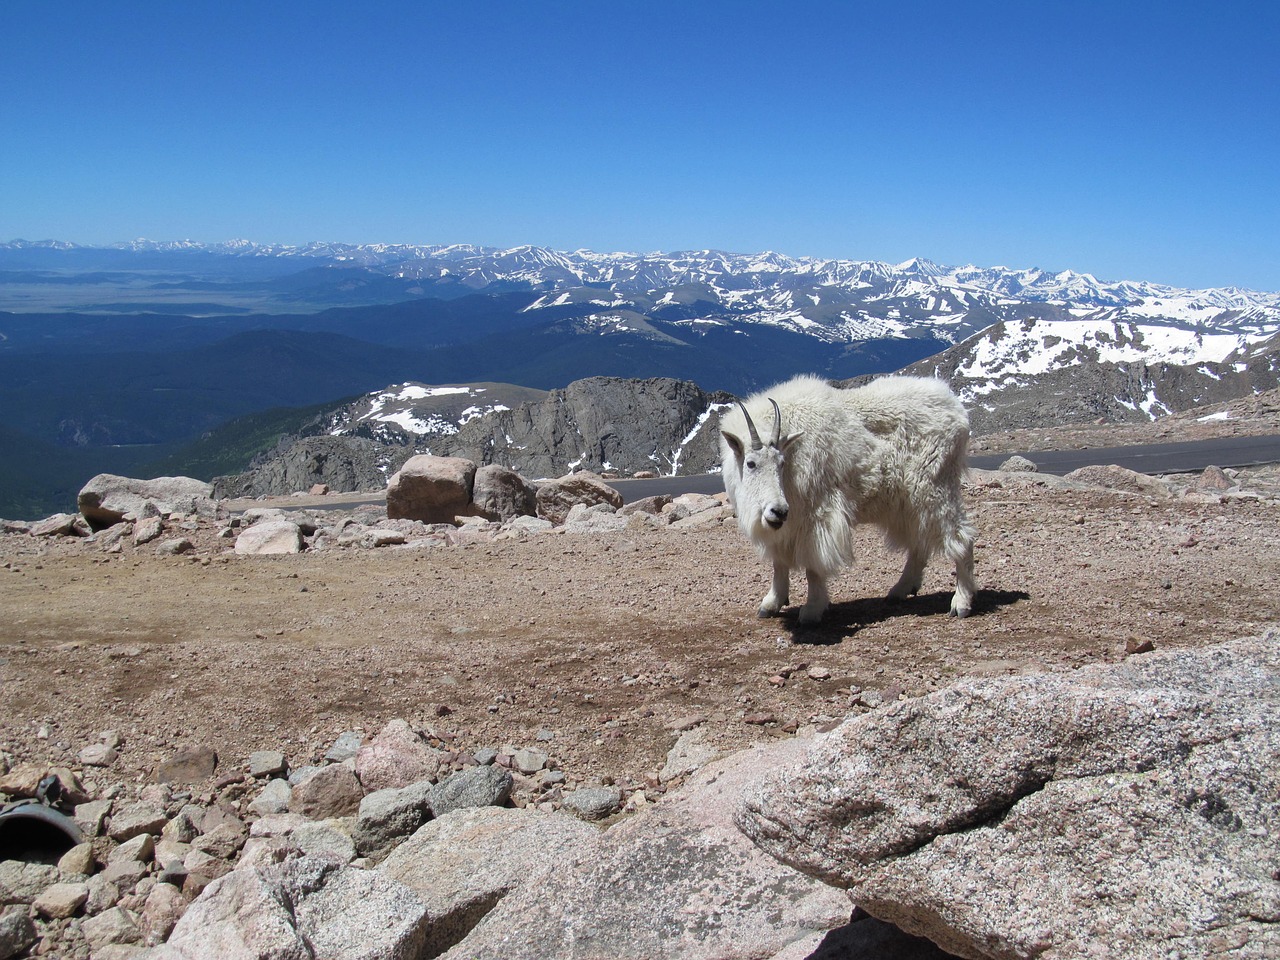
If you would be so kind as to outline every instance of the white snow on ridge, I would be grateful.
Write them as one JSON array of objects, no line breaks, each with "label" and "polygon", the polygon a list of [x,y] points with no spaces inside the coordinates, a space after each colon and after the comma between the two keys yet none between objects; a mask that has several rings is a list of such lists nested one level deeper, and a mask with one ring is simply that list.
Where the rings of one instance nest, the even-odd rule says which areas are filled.
[{"label": "white snow on ridge", "polygon": [[1222,362],[1235,350],[1247,346],[1248,338],[1230,333],[1208,334],[1168,325],[1081,319],[1076,320],[1042,321],[1029,319],[1004,325],[1004,335],[998,339],[984,338],[975,345],[971,359],[956,370],[958,375],[970,379],[995,380],[1013,373],[1028,376],[1046,373],[1085,359],[1106,363],[1140,362],[1185,365]]}]

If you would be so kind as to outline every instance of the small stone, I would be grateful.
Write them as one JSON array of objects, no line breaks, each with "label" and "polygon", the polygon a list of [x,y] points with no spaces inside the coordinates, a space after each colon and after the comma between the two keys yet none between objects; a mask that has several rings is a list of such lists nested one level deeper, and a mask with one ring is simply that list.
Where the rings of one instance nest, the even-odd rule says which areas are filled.
[{"label": "small stone", "polygon": [[79,752],[78,759],[81,764],[86,766],[103,767],[110,766],[119,756],[118,752],[106,743],[98,743],[86,747]]},{"label": "small stone", "polygon": [[155,844],[151,835],[147,833],[142,833],[123,843],[111,852],[108,857],[108,864],[126,860],[134,861],[145,864],[149,863],[154,859]]},{"label": "small stone", "polygon": [[187,538],[179,537],[165,540],[157,544],[154,551],[157,556],[175,556],[194,551],[195,545]]},{"label": "small stone", "polygon": [[95,861],[93,845],[87,842],[76,845],[66,852],[59,860],[57,865],[60,872],[64,877],[73,876],[88,876],[93,872]]},{"label": "small stone", "polygon": [[222,823],[193,840],[191,844],[193,849],[205,852],[212,856],[222,860],[231,860],[244,844],[249,833],[242,823],[228,821]]},{"label": "small stone", "polygon": [[364,794],[362,787],[354,772],[345,765],[340,764],[322,768],[307,780],[293,787],[289,809],[312,819],[321,819],[346,816],[355,813]]},{"label": "small stone", "polygon": [[250,812],[262,816],[287,812],[292,793],[292,789],[286,780],[277,778],[269,781],[254,800],[250,802],[249,807]]},{"label": "small stone", "polygon": [[25,907],[13,906],[0,910],[0,957],[17,957],[34,944],[38,938],[36,928]]},{"label": "small stone", "polygon": [[135,525],[133,534],[135,545],[144,545],[157,539],[164,531],[163,519],[157,515],[140,519]]},{"label": "small stone", "polygon": [[831,678],[831,673],[829,669],[819,666],[813,666],[808,669],[807,676],[811,679],[817,681],[823,681]]},{"label": "small stone", "polygon": [[522,773],[528,775],[538,772],[545,767],[548,759],[546,753],[533,748],[525,748],[516,751],[513,757],[513,762],[517,770]]},{"label": "small stone", "polygon": [[776,722],[776,719],[773,713],[768,711],[762,711],[748,714],[743,717],[744,722],[750,725],[764,725]]},{"label": "small stone", "polygon": [[1038,472],[1038,467],[1033,461],[1019,455],[1013,455],[1001,463],[997,469],[1003,472],[1024,472],[1033,473]]},{"label": "small stone", "polygon": [[111,944],[136,944],[142,941],[143,935],[132,914],[118,905],[94,917],[87,918],[81,925],[81,930],[94,952],[101,948]]},{"label": "small stone", "polygon": [[161,832],[163,840],[185,844],[189,843],[198,835],[200,831],[194,822],[192,813],[199,808],[188,807],[181,810],[171,819],[167,822]]},{"label": "small stone", "polygon": [[1136,655],[1153,652],[1156,648],[1150,639],[1141,639],[1137,637],[1130,637],[1126,642],[1126,655]]},{"label": "small stone", "polygon": [[88,900],[88,886],[83,882],[58,882],[49,887],[33,901],[32,906],[38,915],[46,919],[66,919],[76,915]]},{"label": "small stone", "polygon": [[145,875],[149,872],[148,865],[136,860],[124,858],[109,862],[98,876],[111,883],[121,892],[130,892]]},{"label": "small stone", "polygon": [[331,763],[341,763],[345,760],[351,759],[365,742],[365,737],[359,732],[352,729],[338,735],[338,739],[333,741],[333,745],[323,757]]},{"label": "small stone", "polygon": [[436,785],[431,794],[431,809],[436,817],[440,817],[451,811],[465,808],[504,805],[509,797],[513,786],[513,778],[510,772],[500,767],[489,765],[479,765],[451,775]]},{"label": "small stone", "polygon": [[667,724],[667,729],[676,732],[684,732],[690,730],[707,722],[707,716],[700,714],[695,714],[679,718]]},{"label": "small stone", "polygon": [[287,761],[283,753],[278,751],[254,751],[248,758],[249,773],[251,777],[258,778],[284,776],[287,772],[288,766]]},{"label": "small stone", "polygon": [[122,843],[144,833],[156,835],[160,834],[168,819],[163,809],[147,803],[137,803],[117,812],[112,816],[109,834],[117,843]]},{"label": "small stone", "polygon": [[621,794],[617,789],[601,787],[582,788],[565,795],[562,802],[565,809],[584,820],[592,821],[604,819],[618,811],[621,806]]},{"label": "small stone", "polygon": [[410,835],[431,817],[431,801],[434,785],[426,781],[400,788],[385,789],[366,795],[360,803],[356,823],[351,835],[361,856],[376,856],[385,852],[399,840]]},{"label": "small stone", "polygon": [[161,943],[168,938],[177,922],[186,910],[187,902],[178,886],[166,882],[157,884],[148,895],[141,913],[141,921],[150,942]]},{"label": "small stone", "polygon": [[214,748],[202,746],[181,751],[165,762],[161,764],[156,773],[156,781],[164,783],[192,784],[211,778],[216,769],[218,757]]}]

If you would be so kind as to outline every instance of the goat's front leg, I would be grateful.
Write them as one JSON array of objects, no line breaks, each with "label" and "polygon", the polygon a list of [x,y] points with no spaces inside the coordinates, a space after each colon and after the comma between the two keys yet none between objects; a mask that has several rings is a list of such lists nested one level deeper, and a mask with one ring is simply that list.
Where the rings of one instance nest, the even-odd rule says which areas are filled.
[{"label": "goat's front leg", "polygon": [[829,597],[825,576],[817,571],[808,568],[806,572],[808,585],[808,595],[805,603],[801,608],[799,616],[800,623],[810,625],[819,623],[829,605]]},{"label": "goat's front leg", "polygon": [[768,594],[762,599],[758,612],[758,617],[763,618],[778,616],[782,610],[789,602],[790,568],[775,560],[773,567],[773,576],[772,587]]}]

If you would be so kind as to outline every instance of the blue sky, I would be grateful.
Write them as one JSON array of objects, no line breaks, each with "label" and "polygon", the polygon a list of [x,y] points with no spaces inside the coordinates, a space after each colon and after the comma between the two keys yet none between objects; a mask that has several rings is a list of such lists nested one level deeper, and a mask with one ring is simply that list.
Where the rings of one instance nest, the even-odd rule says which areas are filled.
[{"label": "blue sky", "polygon": [[1280,4],[1235,2],[787,2],[389,2],[62,2],[8,0],[0,12],[0,238],[105,243],[131,239],[452,243],[639,251],[703,249],[897,261],[920,255],[942,263],[1073,269],[1106,278],[1280,290]]}]

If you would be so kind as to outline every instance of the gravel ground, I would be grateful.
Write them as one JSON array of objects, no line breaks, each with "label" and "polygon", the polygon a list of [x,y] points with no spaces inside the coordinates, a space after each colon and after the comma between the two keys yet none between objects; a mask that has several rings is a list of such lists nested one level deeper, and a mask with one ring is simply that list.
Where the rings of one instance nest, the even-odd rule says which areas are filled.
[{"label": "gravel ground", "polygon": [[[89,783],[147,781],[158,764],[186,745],[212,744],[221,758],[219,773],[241,770],[252,750],[281,749],[295,768],[319,759],[341,731],[372,733],[399,717],[459,748],[538,745],[566,773],[566,787],[604,782],[650,791],[679,730],[700,723],[708,741],[724,751],[948,685],[959,677],[1064,670],[1125,657],[1130,646],[1192,647],[1253,633],[1280,619],[1280,476],[1268,467],[1239,476],[1243,494],[1182,494],[1195,477],[1173,478],[1169,497],[1158,499],[1066,484],[1031,474],[975,473],[967,489],[978,538],[976,614],[961,622],[947,616],[953,574],[940,562],[931,563],[921,596],[897,605],[882,599],[901,565],[868,530],[858,563],[832,583],[833,607],[819,629],[799,628],[793,606],[782,619],[758,620],[754,613],[769,573],[730,522],[699,530],[656,529],[603,534],[546,534],[522,540],[420,548],[333,549],[286,557],[237,557],[212,521],[187,521],[193,554],[159,557],[151,545],[106,554],[94,542],[11,533],[0,536],[0,685],[0,747],[10,763],[33,761],[81,768],[79,751],[113,729],[125,740],[112,767],[84,771]],[[804,600],[803,576],[796,578],[792,601]]]}]

